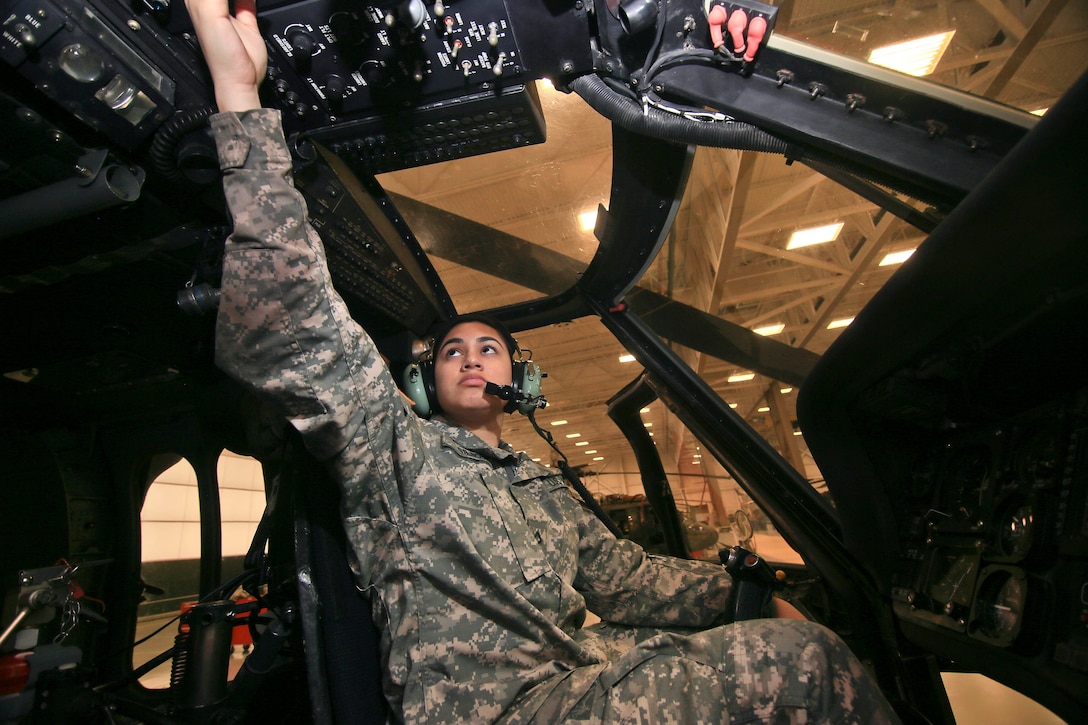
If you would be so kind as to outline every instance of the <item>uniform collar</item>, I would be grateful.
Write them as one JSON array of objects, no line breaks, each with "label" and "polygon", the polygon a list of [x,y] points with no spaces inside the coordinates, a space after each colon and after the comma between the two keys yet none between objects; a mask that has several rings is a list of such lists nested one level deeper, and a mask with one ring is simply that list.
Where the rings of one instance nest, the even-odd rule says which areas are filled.
[{"label": "uniform collar", "polygon": [[440,426],[445,439],[455,447],[503,465],[517,464],[519,456],[509,444],[504,441],[500,441],[499,447],[493,447],[471,432],[439,415],[432,418],[432,422]]}]

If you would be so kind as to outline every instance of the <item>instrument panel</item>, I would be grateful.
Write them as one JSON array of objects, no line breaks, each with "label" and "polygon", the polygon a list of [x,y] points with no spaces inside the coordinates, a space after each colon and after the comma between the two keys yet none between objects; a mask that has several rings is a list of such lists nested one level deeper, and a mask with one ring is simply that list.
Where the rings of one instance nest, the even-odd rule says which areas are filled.
[{"label": "instrument panel", "polygon": [[1054,660],[1080,671],[1088,671],[1088,564],[1088,511],[1084,499],[1088,429],[1088,392],[1083,391],[1069,403],[1047,405],[991,427],[972,431],[948,430],[928,450],[940,452],[919,457],[899,495],[895,510],[903,547],[891,590],[897,615],[908,620],[949,631],[992,645],[1031,655],[1043,650],[1045,631],[1051,630]]}]

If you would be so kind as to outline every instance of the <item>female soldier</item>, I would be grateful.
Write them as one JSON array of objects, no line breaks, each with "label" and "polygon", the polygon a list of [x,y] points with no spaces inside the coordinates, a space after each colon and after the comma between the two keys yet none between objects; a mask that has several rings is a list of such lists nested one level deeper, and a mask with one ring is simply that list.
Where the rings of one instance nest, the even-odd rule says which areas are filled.
[{"label": "female soldier", "polygon": [[[233,16],[226,0],[188,0],[189,10],[213,79],[220,113],[211,119],[234,228],[225,253],[217,333],[217,361],[230,374],[276,401],[341,487],[343,522],[353,549],[357,584],[368,594],[380,633],[384,691],[395,719],[412,723],[489,722],[776,722],[895,723],[887,703],[841,640],[818,624],[782,619],[726,624],[732,582],[721,566],[648,555],[630,541],[618,540],[575,498],[562,478],[517,453],[501,440],[504,401],[484,392],[487,381],[509,386],[514,343],[506,331],[478,316],[456,321],[436,336],[433,365],[440,415],[425,421],[411,411],[367,334],[353,321],[332,286],[320,240],[308,223],[304,201],[290,183],[290,161],[277,112],[260,108],[258,89],[268,61],[252,0],[237,0]],[[588,606],[605,624],[583,629]]]}]

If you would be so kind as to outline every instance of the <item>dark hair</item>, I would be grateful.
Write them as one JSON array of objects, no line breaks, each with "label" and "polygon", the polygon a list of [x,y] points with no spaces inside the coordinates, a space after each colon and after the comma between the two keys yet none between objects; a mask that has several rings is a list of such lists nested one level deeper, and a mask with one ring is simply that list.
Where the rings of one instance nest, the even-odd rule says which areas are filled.
[{"label": "dark hair", "polygon": [[453,328],[463,323],[475,322],[487,325],[497,331],[508,349],[511,360],[520,349],[516,341],[504,324],[486,313],[467,313],[450,319],[442,323],[433,330],[433,343],[431,347],[431,355],[436,354]]}]

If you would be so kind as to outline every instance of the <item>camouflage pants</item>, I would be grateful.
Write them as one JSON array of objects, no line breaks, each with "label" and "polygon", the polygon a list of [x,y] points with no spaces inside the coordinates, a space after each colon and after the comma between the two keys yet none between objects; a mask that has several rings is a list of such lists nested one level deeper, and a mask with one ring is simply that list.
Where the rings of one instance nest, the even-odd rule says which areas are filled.
[{"label": "camouflage pants", "polygon": [[[607,665],[569,672],[550,692],[530,719],[536,723],[601,723],[661,725],[707,723],[867,723],[899,723],[898,719],[866,671],[842,641],[829,630],[809,622],[775,619],[750,621],[690,634],[660,633],[636,644]],[[518,721],[527,714],[516,706],[511,718]],[[647,632],[629,629],[631,639]],[[594,676],[587,691],[583,675]]]}]

